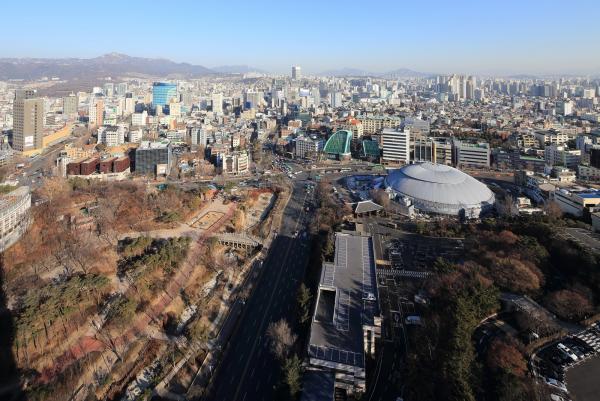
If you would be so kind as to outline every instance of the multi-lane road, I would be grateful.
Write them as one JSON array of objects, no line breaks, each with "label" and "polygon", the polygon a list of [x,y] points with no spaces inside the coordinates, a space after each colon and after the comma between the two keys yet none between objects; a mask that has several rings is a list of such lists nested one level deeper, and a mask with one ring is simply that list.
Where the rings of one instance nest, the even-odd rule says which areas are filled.
[{"label": "multi-lane road", "polygon": [[270,352],[266,331],[270,323],[282,319],[293,320],[297,290],[302,281],[309,256],[308,246],[309,240],[302,233],[311,217],[305,210],[311,199],[304,188],[306,174],[300,174],[293,181],[293,193],[284,211],[280,232],[273,242],[261,268],[262,272],[255,290],[247,301],[236,328],[224,350],[224,355],[210,383],[208,400],[231,401],[269,400],[273,399],[275,388],[280,381],[278,363]]}]

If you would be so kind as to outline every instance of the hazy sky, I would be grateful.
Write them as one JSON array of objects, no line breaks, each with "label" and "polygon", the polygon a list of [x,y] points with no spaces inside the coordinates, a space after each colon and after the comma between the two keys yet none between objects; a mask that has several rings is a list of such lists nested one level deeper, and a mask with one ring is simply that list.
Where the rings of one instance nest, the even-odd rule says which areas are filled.
[{"label": "hazy sky", "polygon": [[6,1],[0,8],[3,38],[0,42],[0,57],[95,57],[113,51],[141,57],[160,57],[207,66],[245,64],[275,72],[287,72],[292,64],[299,64],[308,72],[318,72],[336,68],[349,67],[381,72],[399,68],[407,68],[427,72],[519,73],[600,73],[600,0],[530,0],[428,1],[392,0],[386,1],[288,0],[272,1],[226,0],[132,1],[128,0],[74,1]]}]

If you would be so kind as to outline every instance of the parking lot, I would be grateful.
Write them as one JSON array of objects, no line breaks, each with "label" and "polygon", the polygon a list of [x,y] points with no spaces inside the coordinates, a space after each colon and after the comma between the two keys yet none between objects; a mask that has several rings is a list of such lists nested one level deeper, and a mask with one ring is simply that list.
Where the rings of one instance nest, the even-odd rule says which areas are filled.
[{"label": "parking lot", "polygon": [[541,381],[546,383],[554,394],[576,401],[590,401],[599,399],[600,389],[600,383],[597,379],[600,375],[600,359],[598,355],[600,348],[600,325],[596,323],[585,330],[575,335],[564,338],[545,347],[538,351],[534,361],[534,372],[539,376]]},{"label": "parking lot", "polygon": [[392,268],[398,270],[406,270],[418,272],[425,272],[430,271],[435,260],[440,257],[451,262],[458,262],[463,252],[463,241],[451,239],[426,237],[415,234],[404,234],[397,238],[390,239],[386,244],[387,250],[387,256],[391,263]]},{"label": "parking lot", "polygon": [[566,228],[556,235],[566,240],[570,240],[578,244],[583,248],[588,250],[594,253],[600,253],[600,235],[592,232],[588,230],[580,228]]}]

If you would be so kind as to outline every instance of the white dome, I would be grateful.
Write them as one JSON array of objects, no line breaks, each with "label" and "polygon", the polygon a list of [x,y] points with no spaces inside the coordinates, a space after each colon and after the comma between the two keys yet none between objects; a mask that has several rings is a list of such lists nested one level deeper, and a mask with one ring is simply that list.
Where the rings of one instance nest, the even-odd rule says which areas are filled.
[{"label": "white dome", "polygon": [[465,173],[450,166],[428,163],[412,164],[390,172],[386,179],[386,185],[397,195],[410,198],[417,209],[426,212],[457,215],[463,210],[467,217],[477,217],[481,212],[494,204],[494,195],[487,186]]}]

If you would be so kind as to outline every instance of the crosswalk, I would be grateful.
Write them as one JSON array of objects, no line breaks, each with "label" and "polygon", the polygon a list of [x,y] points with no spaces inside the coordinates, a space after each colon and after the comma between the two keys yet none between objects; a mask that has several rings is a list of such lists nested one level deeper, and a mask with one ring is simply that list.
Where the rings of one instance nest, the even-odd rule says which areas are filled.
[{"label": "crosswalk", "polygon": [[377,268],[377,275],[381,277],[400,277],[417,278],[422,279],[426,278],[432,274],[430,272],[420,271],[402,270],[387,268]]}]

